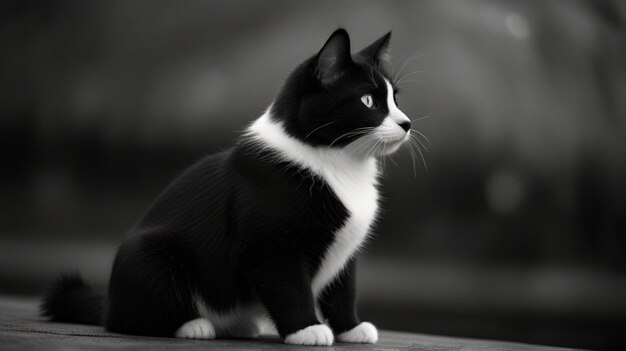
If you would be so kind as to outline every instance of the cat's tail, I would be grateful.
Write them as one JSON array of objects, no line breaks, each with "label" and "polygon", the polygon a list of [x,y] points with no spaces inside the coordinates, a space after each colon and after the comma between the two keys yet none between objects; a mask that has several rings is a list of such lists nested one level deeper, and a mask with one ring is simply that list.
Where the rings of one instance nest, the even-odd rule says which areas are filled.
[{"label": "cat's tail", "polygon": [[82,278],[76,273],[62,274],[46,294],[40,307],[41,315],[48,318],[52,321],[59,322],[98,325],[102,325],[104,311],[106,299],[104,294],[95,290],[84,282]]}]

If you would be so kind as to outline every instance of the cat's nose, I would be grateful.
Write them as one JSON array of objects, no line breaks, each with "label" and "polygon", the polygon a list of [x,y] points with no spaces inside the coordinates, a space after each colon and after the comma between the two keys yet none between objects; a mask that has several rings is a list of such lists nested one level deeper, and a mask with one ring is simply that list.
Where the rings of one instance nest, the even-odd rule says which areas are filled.
[{"label": "cat's nose", "polygon": [[399,124],[399,125],[405,132],[409,130],[411,127],[411,122],[409,121],[404,121],[400,123]]}]

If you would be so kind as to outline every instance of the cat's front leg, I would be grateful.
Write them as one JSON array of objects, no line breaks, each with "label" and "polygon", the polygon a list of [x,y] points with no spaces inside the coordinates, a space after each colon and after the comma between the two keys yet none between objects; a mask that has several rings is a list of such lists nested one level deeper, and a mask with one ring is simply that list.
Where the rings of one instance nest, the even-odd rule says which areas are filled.
[{"label": "cat's front leg", "polygon": [[277,259],[274,255],[274,262],[262,264],[249,272],[249,278],[263,304],[273,320],[280,335],[286,344],[327,346],[333,344],[334,338],[332,330],[327,326],[319,322],[315,314],[313,298],[311,290],[311,282],[302,263],[295,259]]},{"label": "cat's front leg", "polygon": [[318,300],[320,308],[324,316],[335,333],[338,341],[352,343],[376,343],[378,339],[378,332],[375,326],[368,322],[360,322],[357,316],[356,309],[355,259],[351,259],[348,263],[341,274],[323,290]]}]

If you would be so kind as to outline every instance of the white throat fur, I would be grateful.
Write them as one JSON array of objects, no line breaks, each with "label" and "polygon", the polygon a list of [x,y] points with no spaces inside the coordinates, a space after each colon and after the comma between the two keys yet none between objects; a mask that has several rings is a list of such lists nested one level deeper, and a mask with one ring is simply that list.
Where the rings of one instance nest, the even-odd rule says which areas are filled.
[{"label": "white throat fur", "polygon": [[325,147],[316,147],[308,145],[288,135],[281,123],[273,120],[270,115],[271,107],[248,128],[246,136],[256,142],[261,147],[273,149],[284,160],[294,163],[308,170],[325,181],[347,210],[349,215],[343,226],[335,233],[335,239],[327,251],[315,276],[312,281],[312,291],[314,296],[318,296],[322,289],[338,275],[350,258],[364,242],[376,217],[378,206],[378,191],[376,187],[378,174],[377,160],[373,157],[356,158],[341,150]]}]

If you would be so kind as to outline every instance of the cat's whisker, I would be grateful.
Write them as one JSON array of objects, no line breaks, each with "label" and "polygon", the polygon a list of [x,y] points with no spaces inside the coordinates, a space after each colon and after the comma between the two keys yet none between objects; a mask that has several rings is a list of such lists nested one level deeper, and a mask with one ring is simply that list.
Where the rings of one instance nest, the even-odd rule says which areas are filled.
[{"label": "cat's whisker", "polygon": [[362,148],[360,149],[364,151],[362,155],[366,157],[375,157],[377,152],[378,142],[372,138],[368,138],[362,143]]},{"label": "cat's whisker", "polygon": [[378,88],[378,85],[375,79],[374,75],[374,71],[373,67],[370,67],[369,73],[369,77],[372,83],[375,88]]},{"label": "cat's whisker", "polygon": [[387,158],[385,157],[386,155],[386,142],[383,140],[379,140],[379,144],[382,149],[381,155],[382,154],[381,160],[382,164],[382,168],[384,171],[387,167]]},{"label": "cat's whisker", "polygon": [[[423,154],[419,146],[420,145],[416,145],[418,153],[419,153],[422,160],[422,162],[426,171],[428,170],[424,155]],[[420,139],[415,138],[418,140]]]},{"label": "cat's whisker", "polygon": [[396,161],[395,157],[396,155],[394,154],[392,154],[388,156],[390,159],[391,163],[392,163],[397,167],[399,168],[399,164]]},{"label": "cat's whisker", "polygon": [[335,143],[343,138],[351,137],[354,136],[365,135],[369,132],[375,128],[373,127],[358,127],[360,128],[356,128],[353,130],[348,132],[341,135],[330,143],[328,147],[329,150]]},{"label": "cat's whisker", "polygon": [[398,66],[399,65],[403,65],[404,63],[415,55],[418,54],[419,50],[420,49],[416,50],[408,56],[403,59],[399,59],[393,66],[391,70],[392,73],[395,73],[396,69]]},{"label": "cat's whisker", "polygon": [[360,149],[362,141],[362,138],[359,138],[352,142],[343,149],[348,153],[348,155],[352,156]]},{"label": "cat's whisker", "polygon": [[[409,56],[408,57],[402,60],[398,60],[393,66],[390,71],[395,78],[395,71],[398,65],[402,63],[403,64]],[[418,52],[417,49],[412,55]],[[395,82],[395,79],[394,80]]]},{"label": "cat's whisker", "polygon": [[419,50],[416,50],[414,53],[405,59],[400,67],[399,71],[397,73],[394,77],[394,82],[397,82],[398,78],[399,78],[403,71],[408,65],[409,64],[422,56],[423,55],[419,53]]},{"label": "cat's whisker", "polygon": [[430,151],[426,145],[415,135],[412,135],[412,137],[414,137],[416,142],[418,142],[421,147],[423,147],[426,152],[430,152]]},{"label": "cat's whisker", "polygon": [[387,168],[386,146],[386,143],[383,139],[381,142],[380,140],[379,147],[380,151],[379,154],[383,156],[382,157],[383,170]]},{"label": "cat's whisker", "polygon": [[411,123],[416,122],[421,120],[426,119],[431,117],[431,115],[426,115],[418,118],[414,118],[416,119],[411,120]]},{"label": "cat's whisker", "polygon": [[[356,140],[349,144],[346,148],[346,150],[351,157],[361,152],[362,148],[365,151],[364,154],[367,155],[367,150],[364,149],[369,145],[367,136],[365,137],[356,139]],[[362,131],[358,133],[355,135],[363,134],[367,135],[367,131]]]},{"label": "cat's whisker", "polygon": [[[377,147],[380,141],[379,139],[369,138],[367,139],[369,139],[367,143],[366,143],[365,144],[366,148],[365,153],[365,155],[370,156],[375,156],[376,154]],[[367,144],[369,144],[369,148],[368,146],[367,148]]]},{"label": "cat's whisker", "polygon": [[428,138],[422,133],[415,129],[411,128],[411,132],[412,131],[416,133],[420,136],[425,139],[428,144],[432,146],[432,144]]},{"label": "cat's whisker", "polygon": [[370,142],[371,141],[365,139],[361,139],[359,143],[357,144],[355,149],[352,151],[351,155],[356,155],[354,154],[365,156],[363,157],[367,157],[371,154],[371,150],[374,144]]},{"label": "cat's whisker", "polygon": [[[413,56],[412,54],[412,56],[404,62],[401,68],[397,73],[394,78],[394,82],[398,82],[398,79],[401,75],[404,70],[410,64],[422,57],[428,55],[425,53],[421,53],[418,55],[415,55],[416,53],[417,54],[417,50]],[[404,75],[400,80],[404,79],[408,76]]]},{"label": "cat's whisker", "polygon": [[306,140],[315,132],[322,128],[332,124],[336,122],[337,121],[331,121],[316,128],[305,136],[304,140]]},{"label": "cat's whisker", "polygon": [[408,78],[412,76],[414,76],[418,74],[430,75],[427,71],[419,70],[408,73],[408,74],[405,75],[396,82],[396,84],[401,84]]},{"label": "cat's whisker", "polygon": [[352,136],[367,133],[364,131],[358,131],[357,129],[347,132],[341,135],[335,139],[329,144],[328,149],[330,149],[335,143],[343,138]]},{"label": "cat's whisker", "polygon": [[367,157],[373,156],[375,153],[375,149],[376,143],[371,141],[372,140],[368,140],[368,142],[363,142],[358,150],[362,150],[362,156]]},{"label": "cat's whisker", "polygon": [[413,147],[414,145],[412,140],[413,136],[410,136],[409,138],[408,149],[410,153],[411,156],[412,166],[414,178],[416,178],[416,164],[415,160],[416,156],[413,150]]},{"label": "cat's whisker", "polygon": [[396,86],[401,87],[402,87],[409,83],[414,83],[423,82],[426,80],[422,79],[411,79],[403,81],[400,83],[396,83]]},{"label": "cat's whisker", "polygon": [[365,148],[369,143],[369,147],[365,150],[365,155],[368,156],[376,156],[377,153],[377,149],[380,142],[380,140],[372,137],[368,139],[368,143],[364,143]]}]

